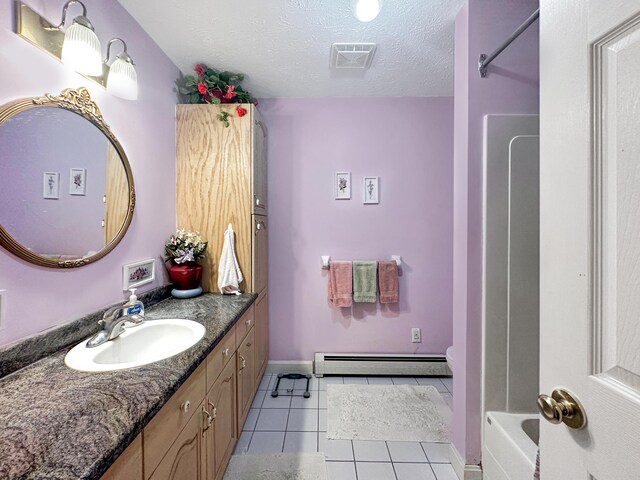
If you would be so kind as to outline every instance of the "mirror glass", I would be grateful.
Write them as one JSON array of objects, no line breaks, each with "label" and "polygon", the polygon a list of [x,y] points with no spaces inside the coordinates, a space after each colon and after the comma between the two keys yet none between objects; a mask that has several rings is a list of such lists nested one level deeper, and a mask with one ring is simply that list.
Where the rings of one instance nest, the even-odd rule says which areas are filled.
[{"label": "mirror glass", "polygon": [[[128,164],[119,144],[114,144],[104,131],[86,117],[71,110],[50,105],[45,106],[33,105],[5,119],[0,125],[0,225],[13,240],[27,251],[45,259],[39,263],[48,266],[77,266],[73,261],[102,257],[101,253],[115,240],[120,239],[129,223],[133,184],[130,178]],[[75,263],[86,264],[90,261]]]}]

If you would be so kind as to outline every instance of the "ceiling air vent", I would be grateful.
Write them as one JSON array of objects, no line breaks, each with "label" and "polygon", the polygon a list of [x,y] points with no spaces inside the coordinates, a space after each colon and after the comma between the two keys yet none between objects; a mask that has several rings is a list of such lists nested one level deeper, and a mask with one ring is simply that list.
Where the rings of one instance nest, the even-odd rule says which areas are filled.
[{"label": "ceiling air vent", "polygon": [[334,43],[331,48],[331,54],[330,67],[338,69],[365,69],[369,68],[376,50],[376,43]]}]

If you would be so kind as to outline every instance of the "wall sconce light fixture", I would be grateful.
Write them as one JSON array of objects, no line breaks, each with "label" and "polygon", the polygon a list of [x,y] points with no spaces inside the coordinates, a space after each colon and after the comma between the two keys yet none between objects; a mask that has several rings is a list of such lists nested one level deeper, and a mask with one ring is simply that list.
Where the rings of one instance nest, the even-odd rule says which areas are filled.
[{"label": "wall sconce light fixture", "polygon": [[138,96],[138,89],[137,76],[133,61],[127,51],[127,46],[123,39],[115,38],[109,41],[107,48],[107,53],[104,61],[105,65],[109,61],[112,43],[119,41],[123,44],[124,50],[116,56],[109,69],[106,86],[108,92],[123,99],[132,100],[136,100]]},{"label": "wall sconce light fixture", "polygon": [[48,28],[61,31],[66,21],[67,11],[70,5],[79,4],[83,10],[81,16],[75,17],[72,23],[65,31],[61,55],[62,62],[69,66],[79,73],[92,76],[100,76],[102,72],[101,49],[100,42],[91,23],[86,16],[87,12],[86,7],[83,3],[78,0],[69,0],[63,7],[61,23],[55,27]]},{"label": "wall sconce light fixture", "polygon": [[[41,49],[49,53],[87,78],[107,88],[110,93],[121,98],[135,100],[138,96],[137,77],[133,62],[127,51],[127,47],[123,39],[115,38],[108,43],[106,59],[102,58],[100,42],[91,23],[86,16],[87,12],[85,5],[80,0],[69,0],[63,7],[61,24],[53,25],[28,6],[20,1],[16,2],[16,33],[23,38]],[[68,8],[75,3],[82,5],[82,15],[75,17],[71,24],[63,30],[66,21]],[[107,63],[109,59],[111,44],[116,41],[121,41],[124,47],[124,51],[117,55],[110,67]]]}]

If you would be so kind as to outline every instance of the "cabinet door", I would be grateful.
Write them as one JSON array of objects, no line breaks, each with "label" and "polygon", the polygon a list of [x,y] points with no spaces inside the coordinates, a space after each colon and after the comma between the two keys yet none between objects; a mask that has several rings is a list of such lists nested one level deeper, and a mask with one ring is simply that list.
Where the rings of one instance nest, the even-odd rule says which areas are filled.
[{"label": "cabinet door", "polygon": [[218,379],[209,392],[208,397],[208,409],[214,418],[212,427],[208,433],[207,442],[207,480],[215,480],[223,477],[225,468],[232,453],[237,440],[236,395],[236,368],[235,361],[228,363]]},{"label": "cabinet door", "polygon": [[254,336],[254,329],[252,329],[241,344],[238,350],[237,364],[238,378],[238,431],[241,431],[252,402],[253,398],[255,379],[255,362],[254,357],[255,353]]},{"label": "cabinet door", "polygon": [[255,307],[255,375],[256,389],[260,382],[268,361],[268,349],[269,345],[268,332],[268,297],[266,289],[260,296],[256,302]]},{"label": "cabinet door", "polygon": [[142,435],[138,435],[136,438],[118,458],[105,474],[101,478],[101,480],[117,480],[121,479],[134,480],[143,480],[142,449]]},{"label": "cabinet door", "polygon": [[254,215],[253,220],[252,265],[252,291],[256,293],[261,293],[267,287],[268,279],[268,225],[266,216]]},{"label": "cabinet door", "polygon": [[252,174],[253,204],[252,213],[263,215],[267,215],[267,134],[266,129],[257,110],[254,108],[254,118],[252,128],[253,145],[252,146]]},{"label": "cabinet door", "polygon": [[204,406],[203,402],[198,408],[198,414],[193,416],[179,434],[176,439],[151,476],[150,480],[205,480],[205,458],[203,422],[206,422],[205,417],[202,413]]}]

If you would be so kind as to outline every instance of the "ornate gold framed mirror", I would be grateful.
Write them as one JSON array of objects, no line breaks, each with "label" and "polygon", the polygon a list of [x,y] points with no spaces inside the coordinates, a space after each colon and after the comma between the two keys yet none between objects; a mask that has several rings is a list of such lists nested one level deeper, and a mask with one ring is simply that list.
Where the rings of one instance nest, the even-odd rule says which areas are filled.
[{"label": "ornate gold framed mirror", "polygon": [[58,96],[47,94],[41,97],[25,98],[0,106],[0,245],[17,256],[33,264],[55,268],[68,268],[84,266],[106,256],[122,240],[131,222],[135,205],[135,192],[132,172],[126,154],[86,88],[66,89]]}]

